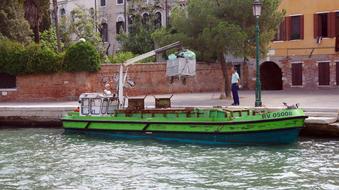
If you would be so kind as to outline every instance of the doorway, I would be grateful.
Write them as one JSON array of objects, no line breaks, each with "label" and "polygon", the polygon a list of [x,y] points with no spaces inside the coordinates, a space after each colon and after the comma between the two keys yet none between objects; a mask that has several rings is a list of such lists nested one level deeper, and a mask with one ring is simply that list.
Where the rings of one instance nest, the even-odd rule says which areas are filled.
[{"label": "doorway", "polygon": [[282,82],[282,72],[278,65],[276,63],[269,61],[270,62],[265,62],[260,65],[260,72],[261,84],[262,90],[281,90],[283,89]]}]

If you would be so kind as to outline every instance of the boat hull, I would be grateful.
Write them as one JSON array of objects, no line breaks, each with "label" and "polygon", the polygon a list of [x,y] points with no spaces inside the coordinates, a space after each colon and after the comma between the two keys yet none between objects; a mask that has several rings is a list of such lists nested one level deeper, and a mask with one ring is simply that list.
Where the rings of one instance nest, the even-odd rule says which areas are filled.
[{"label": "boat hull", "polygon": [[271,145],[288,144],[296,142],[298,138],[301,127],[291,127],[293,128],[282,129],[263,131],[247,132],[225,133],[203,133],[181,132],[152,132],[130,131],[119,131],[97,130],[73,129],[65,129],[66,134],[74,133],[97,137],[101,137],[113,139],[148,139],[164,141],[170,142],[189,143],[195,144],[214,145]]},{"label": "boat hull", "polygon": [[104,136],[112,138],[146,139],[150,139],[188,143],[217,145],[240,144],[287,144],[294,143],[298,138],[300,130],[304,125],[305,116],[303,110],[299,109],[293,110],[283,110],[275,112],[260,114],[242,113],[238,115],[226,115],[224,112],[216,110],[199,110],[201,115],[190,116],[186,114],[148,115],[144,113],[131,115],[129,114],[103,117],[87,116],[86,117],[72,114],[62,119],[66,132],[76,132],[91,135]]}]

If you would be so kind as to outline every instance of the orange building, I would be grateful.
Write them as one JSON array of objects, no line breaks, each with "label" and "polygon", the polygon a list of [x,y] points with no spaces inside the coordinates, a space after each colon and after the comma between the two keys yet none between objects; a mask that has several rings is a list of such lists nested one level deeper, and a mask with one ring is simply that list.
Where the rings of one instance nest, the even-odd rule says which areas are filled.
[{"label": "orange building", "polygon": [[[284,9],[286,13],[285,17],[279,28],[275,38],[270,45],[268,55],[261,59],[260,69],[262,85],[262,89],[267,90],[274,90],[292,88],[306,88],[310,89],[327,88],[339,88],[339,0],[282,0],[279,9]],[[254,72],[249,73],[248,83],[250,88],[254,88],[255,84],[255,60],[249,62],[249,70]]]}]

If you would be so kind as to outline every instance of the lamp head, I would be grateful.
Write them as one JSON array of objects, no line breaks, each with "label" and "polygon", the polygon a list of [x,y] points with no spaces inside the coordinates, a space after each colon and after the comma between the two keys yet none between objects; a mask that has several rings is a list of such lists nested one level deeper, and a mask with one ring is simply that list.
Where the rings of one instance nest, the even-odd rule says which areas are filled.
[{"label": "lamp head", "polygon": [[255,17],[259,17],[261,14],[262,2],[261,4],[260,0],[254,0],[252,7],[253,5],[253,14]]}]

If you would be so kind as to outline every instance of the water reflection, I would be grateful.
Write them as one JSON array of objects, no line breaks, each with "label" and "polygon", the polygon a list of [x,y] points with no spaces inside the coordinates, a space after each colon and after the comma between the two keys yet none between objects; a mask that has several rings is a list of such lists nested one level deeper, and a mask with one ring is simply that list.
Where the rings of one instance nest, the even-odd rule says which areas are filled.
[{"label": "water reflection", "polygon": [[0,130],[0,189],[339,189],[339,141],[302,139],[296,144],[287,146],[244,146],[218,147],[183,144],[164,143],[148,140],[115,140],[92,138],[80,135],[64,135],[63,130],[55,129],[20,129],[12,130]]}]

